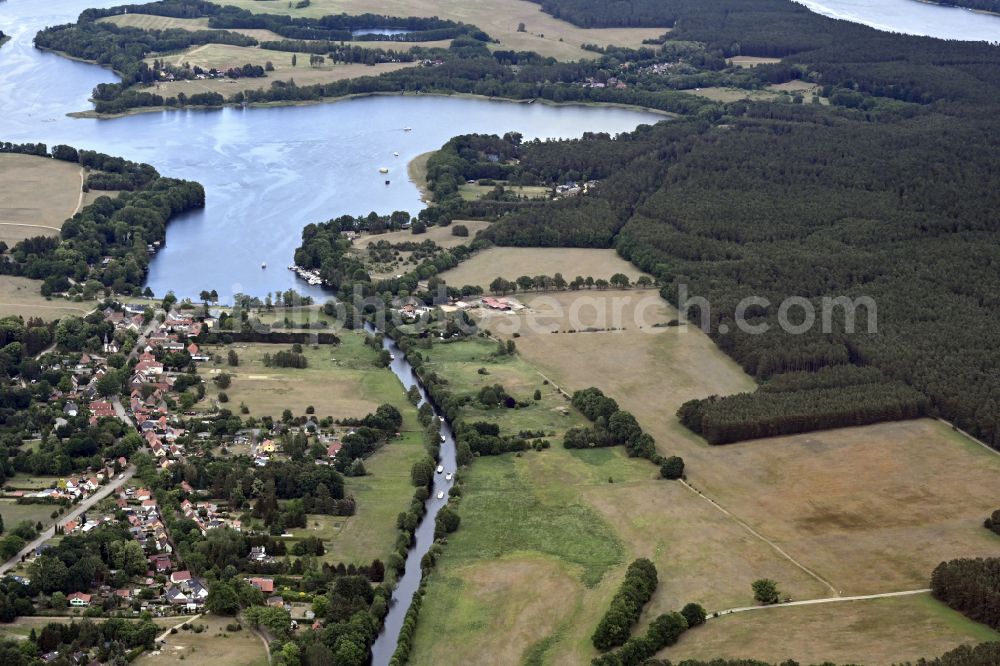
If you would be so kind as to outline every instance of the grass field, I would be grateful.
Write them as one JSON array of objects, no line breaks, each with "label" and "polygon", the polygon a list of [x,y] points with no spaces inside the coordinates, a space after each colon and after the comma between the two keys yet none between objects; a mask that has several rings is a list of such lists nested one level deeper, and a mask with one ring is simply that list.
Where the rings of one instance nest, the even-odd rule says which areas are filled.
[{"label": "grass field", "polygon": [[[354,241],[354,246],[360,249],[367,248],[370,244],[381,241],[386,241],[390,243],[419,242],[426,240],[431,240],[441,247],[448,248],[471,242],[477,232],[488,227],[490,223],[485,221],[471,221],[455,220],[450,227],[430,226],[424,234],[415,235],[409,230],[404,230],[380,234],[365,235],[358,238]],[[468,237],[460,237],[452,234],[452,228],[458,224],[466,226],[470,233]]]},{"label": "grass field", "polygon": [[735,56],[727,60],[729,64],[739,67],[753,67],[760,64],[775,64],[780,62],[781,58],[773,58],[749,56]]},{"label": "grass field", "polygon": [[81,200],[82,170],[78,165],[67,162],[27,155],[5,153],[0,155],[0,182],[4,183],[0,191],[0,239],[11,246],[27,237],[43,235],[49,236],[58,235],[64,221],[77,211]]},{"label": "grass field", "polygon": [[[122,27],[133,27],[145,30],[181,29],[190,31],[211,30],[208,26],[209,18],[186,19],[143,14],[126,14],[106,17],[97,20],[101,22],[110,22]],[[234,29],[229,31],[239,33],[255,38],[260,41],[279,41],[285,38],[267,29]]]},{"label": "grass field", "polygon": [[[604,46],[610,44],[639,48],[644,39],[657,37],[667,32],[667,28],[628,28],[582,29],[543,13],[538,5],[524,0],[385,0],[378,5],[377,13],[395,16],[431,16],[474,24],[501,42],[495,48],[538,52],[542,55],[567,60],[593,58],[594,54],[583,50],[580,45],[588,43]],[[304,9],[290,8],[284,2],[260,2],[256,0],[218,0],[218,4],[233,5],[255,12],[288,14],[299,17],[319,17],[338,13],[359,14],[375,11],[367,0],[314,0]],[[525,23],[525,32],[517,32],[519,23]]]},{"label": "grass field", "polygon": [[41,281],[25,278],[5,275],[0,277],[0,316],[18,315],[24,317],[39,317],[46,320],[50,320],[72,315],[81,316],[94,309],[94,302],[82,302],[78,303],[62,299],[47,300],[40,294]]},{"label": "grass field", "polygon": [[497,276],[512,280],[521,275],[553,275],[560,272],[568,282],[578,275],[607,279],[615,273],[623,273],[632,280],[643,274],[637,268],[620,257],[614,250],[607,249],[504,247],[495,247],[480,252],[455,268],[440,274],[450,286],[478,285],[486,289]]},{"label": "grass field", "polygon": [[392,551],[398,532],[396,526],[397,515],[408,507],[414,491],[410,478],[410,469],[415,462],[426,455],[421,433],[417,431],[413,408],[405,409],[404,431],[401,438],[395,439],[384,446],[365,462],[367,477],[345,477],[346,492],[357,499],[357,513],[348,517],[320,515],[309,515],[306,529],[291,530],[296,537],[317,536],[325,541],[326,553],[320,561],[366,564],[377,558],[384,562]]},{"label": "grass field", "polygon": [[[504,185],[507,190],[522,197],[529,198],[538,198],[549,199],[551,192],[550,188],[542,186],[516,186]],[[469,201],[478,199],[491,192],[496,188],[492,185],[464,184],[459,187],[459,193],[462,198]]]},{"label": "grass field", "polygon": [[253,90],[270,87],[272,80],[288,81],[292,79],[299,85],[309,85],[330,82],[363,76],[372,76],[412,66],[414,63],[385,63],[373,65],[355,64],[333,64],[328,62],[320,66],[309,66],[308,54],[297,54],[297,67],[291,64],[293,53],[256,48],[219,44],[207,44],[166,56],[151,56],[146,59],[149,63],[156,57],[176,66],[188,63],[207,69],[213,68],[222,69],[241,66],[248,63],[263,66],[270,61],[275,69],[262,78],[189,80],[157,83],[155,87],[161,95],[172,96],[181,91],[188,95],[201,92],[217,92],[227,95],[243,90]]},{"label": "grass field", "polygon": [[[252,344],[235,344],[241,365],[234,368],[225,364],[227,348],[205,346],[205,352],[222,355],[222,364],[203,363],[199,371],[207,379],[220,371],[233,375],[232,384],[226,392],[234,409],[244,402],[249,408],[251,415],[258,417],[269,415],[279,418],[286,407],[298,415],[303,414],[307,405],[315,406],[316,416],[361,417],[374,411],[380,404],[405,400],[401,386],[390,370],[374,367],[375,351],[364,345],[360,333],[343,331],[341,345],[321,345],[317,348],[306,345],[303,352],[308,357],[309,367],[303,369],[266,367],[263,362],[264,354],[290,349],[290,345]],[[218,391],[213,384],[209,384],[209,395],[213,397]]]},{"label": "grass field", "polygon": [[50,516],[53,511],[59,509],[57,505],[39,504],[17,504],[15,499],[0,498],[0,514],[3,518],[3,523],[8,530],[22,521],[27,520],[33,524],[40,522],[46,527],[52,524],[53,520]]},{"label": "grass field", "polygon": [[925,657],[934,657],[960,645],[1000,640],[1000,634],[953,611],[927,594],[914,596],[763,610],[736,614],[710,620],[706,625],[684,635],[676,646],[662,651],[658,656],[671,659],[754,658],[776,663],[790,658],[804,663],[857,663],[869,666],[884,666]]},{"label": "grass field", "polygon": [[[641,291],[546,295],[522,299],[530,308],[526,315],[492,315],[487,324],[493,331],[509,331],[512,320],[520,323],[517,345],[522,357],[568,391],[596,384],[634,414],[664,453],[684,456],[689,483],[848,596],[927,587],[932,568],[947,558],[995,555],[999,540],[980,525],[1000,499],[1000,457],[938,422],[923,420],[883,424],[711,447],[678,425],[675,409],[686,399],[753,389],[753,381],[694,327],[649,328],[650,322],[670,320],[677,312],[658,299],[656,304],[633,302],[618,306],[626,332],[552,334],[549,329],[567,330],[574,302],[584,299],[580,312],[615,311],[615,298],[641,297]],[[655,490],[614,485],[619,496],[583,493],[612,523],[626,547],[640,553],[659,543],[676,554],[661,571],[661,584],[644,619],[694,599],[716,610],[749,601],[749,579],[766,570],[794,600],[829,596],[832,592],[701,497],[673,483]],[[937,654],[958,643],[943,624],[939,636],[899,616],[881,618],[889,639],[877,649],[888,651],[903,638],[917,645],[928,636],[940,638],[926,654]],[[835,643],[816,622],[799,628],[793,648],[814,645],[814,654],[833,659]],[[692,632],[685,644],[698,651],[699,634]],[[646,313],[642,331],[634,322],[636,309]],[[743,655],[738,637],[733,639],[729,653]],[[621,506],[639,507],[622,517]],[[822,611],[836,616],[840,605]],[[773,641],[774,634],[764,634],[759,641]],[[944,621],[929,615],[924,624]],[[533,317],[536,326],[523,325]]]},{"label": "grass field", "polygon": [[182,630],[168,636],[165,645],[158,646],[158,650],[144,653],[133,662],[138,666],[156,666],[162,664],[175,664],[182,660],[184,664],[196,666],[266,666],[269,662],[263,641],[246,627],[240,632],[228,632],[225,628],[227,624],[234,622],[233,618],[215,616],[206,614],[195,620],[194,624],[206,625],[206,629],[201,633]]}]

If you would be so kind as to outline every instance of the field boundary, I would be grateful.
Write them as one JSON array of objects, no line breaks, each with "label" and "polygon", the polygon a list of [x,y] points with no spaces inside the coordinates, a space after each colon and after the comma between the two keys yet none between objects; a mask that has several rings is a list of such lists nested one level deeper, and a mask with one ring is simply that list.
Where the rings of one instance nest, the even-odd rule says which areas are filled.
[{"label": "field boundary", "polygon": [[839,596],[788,602],[766,605],[740,607],[709,613],[708,620],[736,613],[782,607],[804,606],[831,603],[869,600],[917,595],[931,592],[930,587],[912,590],[844,597]]},{"label": "field boundary", "polygon": [[954,424],[942,418],[938,418],[937,420],[947,425],[957,432],[985,449],[995,455],[1000,455],[1000,451],[990,446],[981,440],[975,437],[969,433],[963,430]]},{"label": "field boundary", "polygon": [[700,497],[739,524],[750,533],[769,546],[775,551],[810,576],[828,588],[836,596],[833,598],[842,598],[839,591],[827,580],[797,560],[772,541],[765,537],[740,518],[725,508],[715,500],[705,495],[690,485],[683,479],[677,479],[681,484],[690,491]]}]

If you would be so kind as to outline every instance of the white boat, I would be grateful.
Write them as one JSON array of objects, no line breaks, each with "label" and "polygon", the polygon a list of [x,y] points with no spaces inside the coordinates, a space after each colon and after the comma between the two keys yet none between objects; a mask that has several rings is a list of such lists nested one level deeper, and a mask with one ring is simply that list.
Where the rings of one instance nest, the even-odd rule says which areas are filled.
[{"label": "white boat", "polygon": [[439,465],[436,470],[436,473],[442,473],[444,470],[443,466],[441,465]]},{"label": "white boat", "polygon": [[444,422],[445,420],[446,419],[442,416],[440,416],[438,417],[440,422]]},{"label": "white boat", "polygon": [[441,435],[440,438],[441,442],[445,442],[446,441],[446,437],[443,435]]},{"label": "white boat", "polygon": [[395,358],[394,354],[390,354],[390,358],[391,360],[395,360]]},{"label": "white boat", "polygon": [[379,167],[379,173],[386,174],[389,172],[389,169],[385,167],[381,167],[380,169]]},{"label": "white boat", "polygon": [[445,477],[447,481],[448,480],[451,480],[453,476],[454,475],[450,472],[448,472]]},{"label": "white boat", "polygon": [[262,262],[261,267],[262,269],[266,269],[267,267],[267,266],[266,262]]},{"label": "white boat", "polygon": [[398,152],[394,152],[393,155],[394,157],[398,157],[399,155],[399,153]]},{"label": "white boat", "polygon": [[444,499],[445,495],[443,491],[439,491],[437,495],[437,499]]},{"label": "white boat", "polygon": [[404,127],[404,132],[408,132],[412,131],[412,128],[408,127]]}]

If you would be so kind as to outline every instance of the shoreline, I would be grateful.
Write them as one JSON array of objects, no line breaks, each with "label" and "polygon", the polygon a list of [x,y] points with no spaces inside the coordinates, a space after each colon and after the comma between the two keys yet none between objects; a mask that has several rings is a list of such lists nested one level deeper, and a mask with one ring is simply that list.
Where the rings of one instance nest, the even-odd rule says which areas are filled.
[{"label": "shoreline", "polygon": [[963,5],[945,3],[937,0],[915,0],[919,3],[947,8],[959,9],[969,11],[973,13],[990,16],[1000,17],[1000,12],[996,12],[988,10],[971,8]]},{"label": "shoreline", "polygon": [[[370,93],[355,93],[334,97],[326,97],[316,100],[296,100],[269,102],[259,102],[242,104],[230,103],[208,106],[195,105],[175,106],[155,106],[131,108],[117,113],[100,113],[94,110],[89,110],[66,113],[67,117],[109,120],[144,113],[163,111],[198,110],[217,110],[225,108],[262,108],[307,106],[333,103],[371,97],[445,97],[471,99],[502,103],[527,105],[537,103],[555,107],[573,107],[614,108],[637,111],[642,111],[661,116],[665,119],[682,117],[683,115],[643,106],[612,102],[591,102],[587,101],[557,102],[536,98],[530,100],[481,95],[470,93],[448,93],[444,92],[424,93],[392,92],[372,92]],[[99,64],[90,61],[72,58],[90,64]]]},{"label": "shoreline", "polygon": [[427,178],[427,162],[430,156],[437,152],[436,149],[419,154],[407,163],[407,172],[409,179],[417,188],[421,196],[421,202],[428,206],[433,204],[433,197],[428,187]]}]

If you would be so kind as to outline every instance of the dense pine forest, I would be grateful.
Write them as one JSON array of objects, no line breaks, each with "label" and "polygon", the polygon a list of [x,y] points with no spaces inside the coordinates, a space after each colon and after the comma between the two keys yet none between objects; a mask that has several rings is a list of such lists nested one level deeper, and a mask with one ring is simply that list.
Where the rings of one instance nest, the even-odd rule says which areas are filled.
[{"label": "dense pine forest", "polygon": [[[731,54],[786,55],[785,62],[801,64],[834,105],[733,103],[716,123],[692,119],[645,128],[618,139],[634,149],[609,151],[606,138],[586,138],[566,152],[589,152],[593,161],[604,151],[618,168],[592,195],[509,213],[485,235],[496,243],[518,245],[615,246],[621,254],[667,285],[663,294],[676,304],[680,285],[710,303],[710,308],[688,308],[694,323],[703,323],[718,345],[762,381],[779,374],[851,364],[878,368],[888,381],[903,382],[929,397],[928,413],[942,415],[994,445],[1000,445],[1000,367],[998,326],[1000,194],[1000,139],[995,125],[1000,97],[1000,48],[982,43],[961,43],[889,34],[816,16],[790,3],[747,0],[744,12],[679,21],[669,38],[705,39]],[[822,297],[871,297],[876,302],[877,330],[869,333],[867,309],[857,310],[857,333],[846,334],[844,310],[833,309],[833,331],[788,335],[777,326],[777,305],[788,296],[803,296],[819,309]],[[771,325],[765,334],[744,333],[734,323],[737,303],[749,295],[767,298],[771,305],[747,310],[748,323]],[[662,5],[685,7],[704,3],[677,2]]]},{"label": "dense pine forest", "polygon": [[931,584],[932,592],[935,597],[974,620],[1000,630],[1000,558],[976,559],[960,559],[941,563],[933,572]]}]

